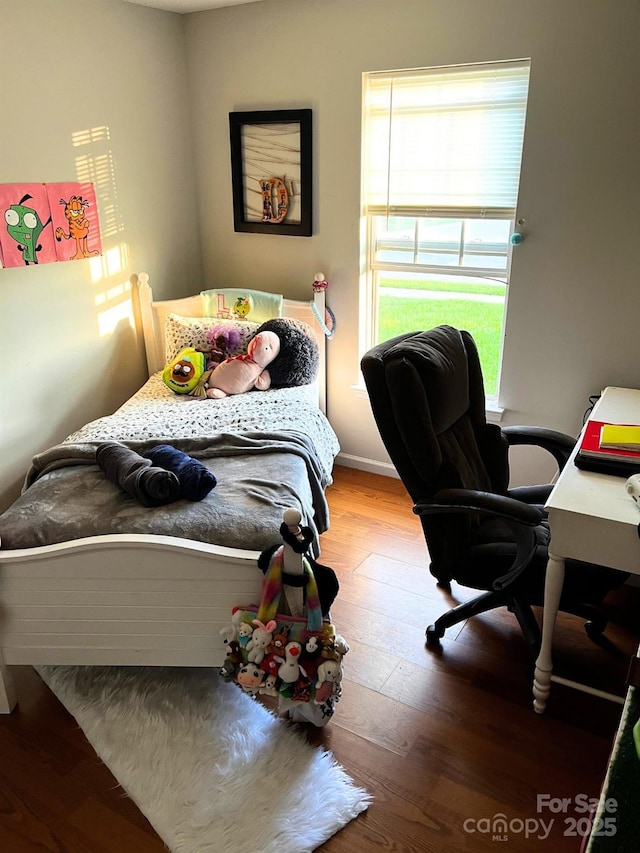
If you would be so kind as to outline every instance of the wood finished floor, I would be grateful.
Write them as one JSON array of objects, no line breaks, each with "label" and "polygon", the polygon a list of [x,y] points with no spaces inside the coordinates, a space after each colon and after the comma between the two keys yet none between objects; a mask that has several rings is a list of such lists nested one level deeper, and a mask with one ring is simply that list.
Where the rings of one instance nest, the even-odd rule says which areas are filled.
[{"label": "wood finished floor", "polygon": [[[582,817],[574,808],[576,795],[598,796],[621,707],[554,683],[547,713],[540,717],[532,711],[530,666],[519,630],[511,614],[497,610],[449,630],[439,651],[425,649],[424,629],[435,617],[469,594],[455,587],[450,595],[437,587],[427,568],[427,556],[418,520],[399,481],[338,467],[329,494],[331,530],[323,536],[321,561],[337,570],[342,588],[331,613],[352,647],[345,660],[344,694],[333,720],[325,730],[311,729],[307,738],[330,749],[355,781],[375,796],[371,808],[320,848],[325,853],[487,851],[577,853],[581,839],[564,833],[572,828],[564,819]],[[166,848],[99,760],[72,719],[29,667],[14,668],[20,705],[11,716],[0,717],[0,853],[160,853]],[[629,661],[640,640],[640,590],[626,587],[609,601],[608,644],[599,648],[588,639],[579,620],[562,615],[558,623],[555,660],[556,672],[620,694]],[[512,828],[503,847],[489,835],[464,830],[503,814]],[[566,815],[536,814],[537,794],[570,798],[572,805]],[[548,838],[526,837],[518,821],[556,818]]]}]

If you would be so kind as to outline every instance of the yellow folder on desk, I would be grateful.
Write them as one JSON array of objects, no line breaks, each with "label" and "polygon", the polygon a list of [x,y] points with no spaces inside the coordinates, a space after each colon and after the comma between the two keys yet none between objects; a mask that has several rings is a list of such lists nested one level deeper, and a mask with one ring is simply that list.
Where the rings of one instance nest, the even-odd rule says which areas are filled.
[{"label": "yellow folder on desk", "polygon": [[601,429],[600,442],[600,447],[607,449],[615,449],[640,450],[640,425],[604,424]]}]

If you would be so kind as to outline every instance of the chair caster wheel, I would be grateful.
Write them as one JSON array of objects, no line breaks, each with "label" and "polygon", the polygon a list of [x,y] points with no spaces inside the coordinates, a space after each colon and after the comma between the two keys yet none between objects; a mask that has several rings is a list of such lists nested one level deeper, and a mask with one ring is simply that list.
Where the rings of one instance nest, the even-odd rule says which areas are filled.
[{"label": "chair caster wheel", "polygon": [[444,635],[444,631],[436,629],[435,625],[430,625],[426,630],[426,639],[427,645],[438,645],[440,640]]},{"label": "chair caster wheel", "polygon": [[591,640],[596,641],[601,640],[605,626],[605,625],[596,622],[590,621],[585,622],[585,631],[587,635]]}]

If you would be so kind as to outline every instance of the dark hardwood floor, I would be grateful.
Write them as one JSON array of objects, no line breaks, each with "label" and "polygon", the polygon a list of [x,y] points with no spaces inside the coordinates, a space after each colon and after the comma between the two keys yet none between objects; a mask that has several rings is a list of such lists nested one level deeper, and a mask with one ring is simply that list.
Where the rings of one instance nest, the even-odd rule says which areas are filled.
[{"label": "dark hardwood floor", "polygon": [[[376,850],[448,853],[502,849],[491,830],[494,819],[506,819],[508,852],[578,853],[582,798],[597,798],[622,707],[554,683],[546,715],[537,716],[532,709],[530,662],[515,619],[507,612],[494,611],[449,630],[438,651],[425,648],[424,629],[435,617],[470,593],[454,587],[450,595],[437,587],[427,568],[427,555],[418,520],[400,482],[338,467],[329,494],[331,530],[323,536],[321,561],[338,571],[342,591],[332,609],[333,620],[352,646],[345,660],[344,694],[328,728],[307,731],[308,740],[330,749],[354,780],[374,794],[373,806],[320,848],[325,853],[357,853]],[[96,756],[75,723],[30,667],[15,667],[19,705],[11,716],[0,717],[0,853],[159,853],[166,848]],[[622,694],[628,663],[640,640],[640,590],[626,586],[607,601],[610,620],[606,645],[596,645],[587,638],[580,620],[560,615],[556,636],[555,667],[559,674]],[[538,796],[569,800],[565,812],[538,811]],[[495,824],[495,834],[504,835],[503,825]]]}]

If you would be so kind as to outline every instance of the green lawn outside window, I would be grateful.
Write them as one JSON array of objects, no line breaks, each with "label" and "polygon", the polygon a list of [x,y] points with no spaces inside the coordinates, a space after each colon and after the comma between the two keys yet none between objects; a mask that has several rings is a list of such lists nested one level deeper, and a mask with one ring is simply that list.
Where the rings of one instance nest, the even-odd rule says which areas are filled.
[{"label": "green lawn outside window", "polygon": [[[497,396],[504,309],[504,300],[490,302],[474,299],[474,295],[484,294],[504,297],[506,286],[499,283],[489,283],[437,281],[421,282],[384,278],[381,273],[380,279],[378,340],[381,342],[402,333],[429,329],[442,324],[446,324],[469,331],[478,346],[485,384],[485,391],[488,396]],[[392,290],[401,288],[432,293],[445,292],[452,294],[445,298],[430,295],[424,298],[392,294]]]}]

